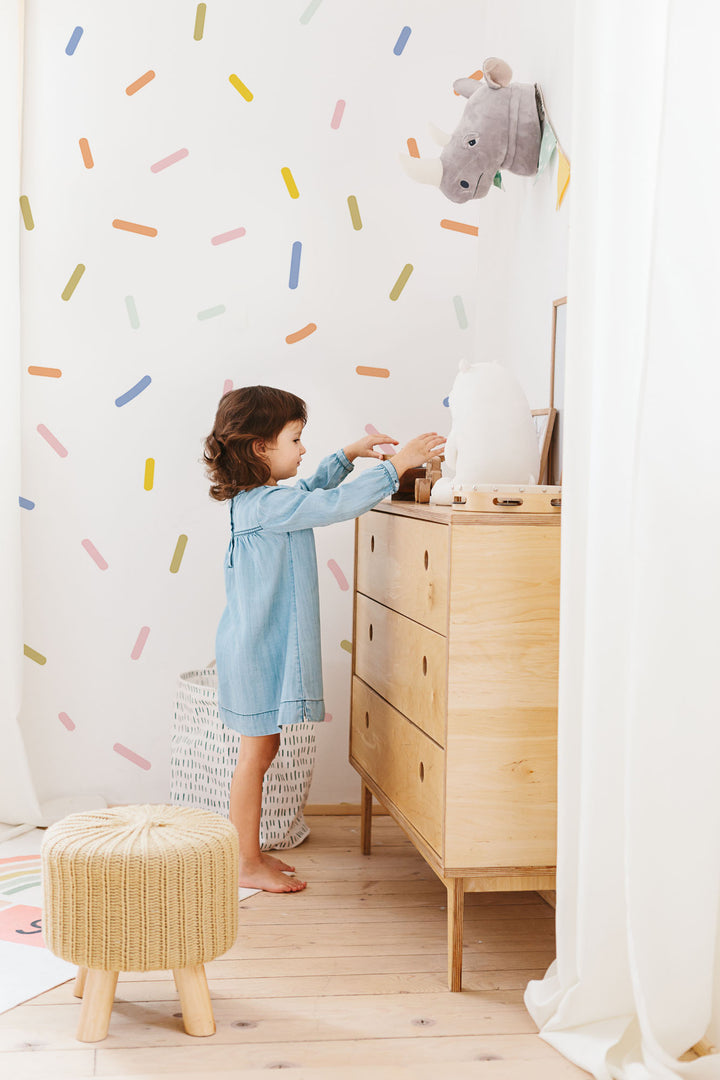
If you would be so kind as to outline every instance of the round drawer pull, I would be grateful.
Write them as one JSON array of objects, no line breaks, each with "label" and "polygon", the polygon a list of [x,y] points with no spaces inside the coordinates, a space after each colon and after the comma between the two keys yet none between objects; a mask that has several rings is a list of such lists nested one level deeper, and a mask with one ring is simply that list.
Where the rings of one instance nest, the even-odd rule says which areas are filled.
[{"label": "round drawer pull", "polygon": [[369,638],[371,642],[373,639],[373,628],[372,624],[369,624]]},{"label": "round drawer pull", "polygon": [[367,711],[365,714],[365,724],[366,728],[369,728],[369,714]]},{"label": "round drawer pull", "polygon": [[375,542],[375,540],[374,535],[371,535],[370,544],[371,552],[374,552]]},{"label": "round drawer pull", "polygon": [[427,550],[425,550],[424,555],[424,566],[426,571],[428,570],[429,566],[429,554]]},{"label": "round drawer pull", "polygon": [[419,773],[420,781],[423,782],[424,780],[424,771],[425,773],[423,761],[422,763],[422,760],[419,764]]},{"label": "round drawer pull", "polygon": [[423,656],[422,664],[423,674],[425,677],[427,674],[428,666],[427,661],[427,657]]}]

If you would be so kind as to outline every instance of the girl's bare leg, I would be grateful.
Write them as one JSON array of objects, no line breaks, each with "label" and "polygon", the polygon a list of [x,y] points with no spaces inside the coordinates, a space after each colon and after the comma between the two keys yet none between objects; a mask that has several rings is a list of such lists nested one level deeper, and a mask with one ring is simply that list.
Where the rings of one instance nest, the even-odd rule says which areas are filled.
[{"label": "girl's bare leg", "polygon": [[238,834],[240,856],[239,885],[248,888],[255,888],[273,892],[295,892],[306,888],[306,882],[287,877],[278,866],[279,861],[262,855],[259,845],[259,830],[261,811],[263,777],[279,748],[280,736],[274,734],[262,736],[243,736],[230,791],[230,819]]}]

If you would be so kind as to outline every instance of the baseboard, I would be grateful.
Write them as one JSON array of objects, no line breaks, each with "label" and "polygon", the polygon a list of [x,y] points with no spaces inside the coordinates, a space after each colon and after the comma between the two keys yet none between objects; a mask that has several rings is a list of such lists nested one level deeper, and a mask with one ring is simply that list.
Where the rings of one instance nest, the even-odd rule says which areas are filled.
[{"label": "baseboard", "polygon": [[[341,803],[339,804],[314,804],[307,805],[304,809],[305,816],[318,816],[322,815],[329,816],[354,815],[360,815],[361,809],[360,804]],[[376,803],[372,809],[373,815],[388,815],[384,807]]]}]

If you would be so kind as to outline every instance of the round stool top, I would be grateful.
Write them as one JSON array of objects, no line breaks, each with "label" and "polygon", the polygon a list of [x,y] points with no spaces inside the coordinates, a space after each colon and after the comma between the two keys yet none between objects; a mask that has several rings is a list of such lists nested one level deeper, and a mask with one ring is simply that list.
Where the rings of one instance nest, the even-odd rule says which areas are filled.
[{"label": "round stool top", "polygon": [[204,963],[226,951],[236,939],[238,912],[238,846],[236,830],[227,820],[208,811],[169,805],[131,805],[73,814],[48,828],[42,847],[45,940],[51,952],[81,966],[105,970],[134,971],[174,969]]}]

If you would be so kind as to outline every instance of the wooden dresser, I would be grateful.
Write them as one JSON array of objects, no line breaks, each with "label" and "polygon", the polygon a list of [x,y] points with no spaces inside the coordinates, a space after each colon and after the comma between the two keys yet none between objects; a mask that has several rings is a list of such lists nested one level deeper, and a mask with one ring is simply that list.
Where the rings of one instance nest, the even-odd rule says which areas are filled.
[{"label": "wooden dresser", "polygon": [[556,755],[560,541],[559,514],[482,513],[386,500],[356,522],[356,541],[350,761],[362,778],[362,851],[371,854],[372,795],[383,803],[448,889],[448,975],[450,990],[461,990],[464,893],[469,891],[550,890],[555,888],[556,835]]}]

